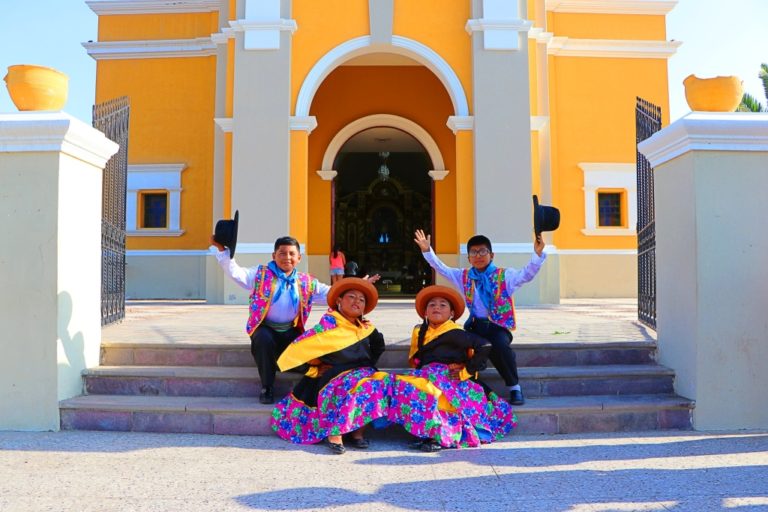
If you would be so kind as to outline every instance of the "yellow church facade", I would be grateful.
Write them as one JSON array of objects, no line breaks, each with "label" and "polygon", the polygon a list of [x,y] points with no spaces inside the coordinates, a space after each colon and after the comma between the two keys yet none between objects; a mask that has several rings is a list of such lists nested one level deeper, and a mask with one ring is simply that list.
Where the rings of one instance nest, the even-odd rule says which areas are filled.
[{"label": "yellow church facade", "polygon": [[216,220],[240,213],[237,260],[243,267],[269,261],[275,238],[289,234],[302,242],[304,269],[328,282],[328,254],[336,243],[366,271],[382,273],[385,291],[411,293],[432,279],[412,238],[415,228],[431,233],[434,251],[449,265],[466,265],[465,242],[472,234],[483,233],[493,241],[496,264],[522,267],[532,254],[532,194],[561,210],[560,229],[545,236],[549,258],[536,280],[520,290],[517,303],[555,303],[562,297],[623,297],[636,295],[635,99],[639,96],[660,106],[668,124],[667,62],[679,43],[666,40],[666,15],[677,2],[670,0],[174,0],[91,0],[86,2],[99,17],[98,41],[83,44],[97,63],[96,103],[127,95],[131,103],[127,198],[127,297],[132,298],[204,298],[213,303],[243,303],[248,295],[225,279],[207,248]]}]

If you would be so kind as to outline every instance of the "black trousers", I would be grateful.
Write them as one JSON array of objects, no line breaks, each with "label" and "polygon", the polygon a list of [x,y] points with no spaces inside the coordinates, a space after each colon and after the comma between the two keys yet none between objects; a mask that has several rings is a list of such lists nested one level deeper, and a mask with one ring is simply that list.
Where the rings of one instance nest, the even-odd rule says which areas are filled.
[{"label": "black trousers", "polygon": [[255,330],[251,336],[251,352],[257,365],[262,387],[273,386],[277,370],[278,372],[277,360],[282,353],[292,341],[298,337],[300,333],[297,328],[292,328],[287,331],[279,332],[266,325],[262,324]]},{"label": "black trousers", "polygon": [[470,318],[465,325],[465,330],[480,336],[486,339],[491,343],[492,347],[489,358],[507,386],[513,386],[518,384],[519,380],[515,353],[512,349],[511,344],[513,337],[510,331],[486,319]]}]

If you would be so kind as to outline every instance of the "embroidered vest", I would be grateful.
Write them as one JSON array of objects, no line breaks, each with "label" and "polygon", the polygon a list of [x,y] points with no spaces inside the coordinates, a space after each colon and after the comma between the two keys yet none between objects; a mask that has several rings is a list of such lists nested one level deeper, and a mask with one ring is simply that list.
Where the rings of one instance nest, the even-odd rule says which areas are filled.
[{"label": "embroidered vest", "polygon": [[[513,298],[506,288],[505,271],[503,268],[497,268],[491,277],[491,281],[493,285],[493,303],[489,309],[490,320],[496,324],[511,330],[516,329],[516,324]],[[469,269],[464,269],[462,276],[463,290],[466,303],[471,307],[475,298],[475,289],[474,282],[468,277]]]},{"label": "embroidered vest", "polygon": [[[259,265],[253,289],[250,296],[249,314],[246,329],[250,336],[263,321],[267,315],[279,278],[265,265]],[[316,288],[317,281],[305,273],[297,272],[297,278],[299,285],[299,314],[293,324],[303,332],[312,307],[313,294]]]}]

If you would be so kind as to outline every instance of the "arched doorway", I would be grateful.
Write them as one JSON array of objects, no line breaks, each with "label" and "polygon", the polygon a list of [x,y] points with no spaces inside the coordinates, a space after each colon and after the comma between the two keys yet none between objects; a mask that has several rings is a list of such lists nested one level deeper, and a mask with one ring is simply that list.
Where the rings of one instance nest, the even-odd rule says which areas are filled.
[{"label": "arched doorway", "polygon": [[428,153],[415,137],[399,129],[388,127],[374,127],[359,132],[345,142],[336,156],[333,167],[338,171],[334,184],[332,240],[342,247],[348,259],[356,262],[363,273],[380,274],[379,292],[384,295],[414,294],[424,286],[431,283],[432,275],[412,237],[416,228],[432,232],[433,182],[427,172],[433,168]]}]

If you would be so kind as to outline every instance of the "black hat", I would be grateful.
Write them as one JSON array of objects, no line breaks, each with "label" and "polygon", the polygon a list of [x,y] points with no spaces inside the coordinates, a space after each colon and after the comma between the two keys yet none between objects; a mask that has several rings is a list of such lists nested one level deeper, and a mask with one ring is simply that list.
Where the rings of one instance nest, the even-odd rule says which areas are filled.
[{"label": "black hat", "polygon": [[233,220],[219,220],[217,223],[215,228],[214,241],[228,248],[230,253],[230,258],[234,258],[237,241],[238,227],[239,213],[236,209]]},{"label": "black hat", "polygon": [[544,231],[554,231],[559,227],[560,219],[560,213],[557,208],[550,206],[539,205],[538,199],[537,195],[533,195],[534,215],[534,231],[537,236],[541,234]]}]

